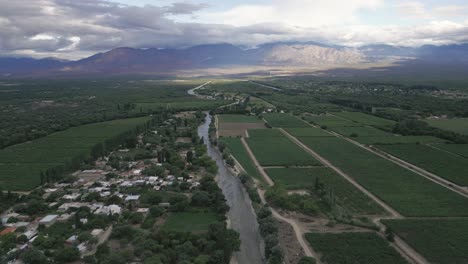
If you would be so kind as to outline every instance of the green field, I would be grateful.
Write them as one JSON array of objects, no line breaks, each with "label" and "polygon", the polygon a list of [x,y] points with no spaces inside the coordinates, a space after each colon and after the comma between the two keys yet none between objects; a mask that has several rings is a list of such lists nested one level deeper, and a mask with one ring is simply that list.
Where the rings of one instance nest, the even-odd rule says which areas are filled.
[{"label": "green field", "polygon": [[342,177],[337,174],[331,169],[327,167],[318,167],[314,168],[287,168],[267,169],[266,172],[276,184],[281,185],[290,190],[299,189],[304,189],[313,188],[317,177],[321,183],[323,183],[327,190],[332,190],[336,196],[339,204],[340,204],[354,213],[367,215],[384,213],[384,210],[368,197],[358,190],[355,187]]},{"label": "green field", "polygon": [[359,124],[355,122],[343,119],[343,118],[331,115],[307,115],[306,114],[305,119],[306,120],[320,126],[334,127],[339,126],[359,126]]},{"label": "green field", "polygon": [[219,100],[210,100],[194,99],[190,99],[190,101],[180,101],[174,100],[176,101],[160,102],[141,102],[135,103],[136,107],[135,106],[135,111],[149,112],[163,109],[182,110],[193,110],[208,109],[221,106],[229,103],[228,102]]},{"label": "green field", "polygon": [[393,155],[411,163],[457,184],[464,186],[468,186],[468,162],[465,158],[437,149],[424,145],[419,145],[413,144],[411,145],[405,144],[403,145],[381,145],[379,148]]},{"label": "green field", "polygon": [[381,136],[359,137],[353,139],[363,144],[370,145],[375,145],[398,144],[414,144],[421,143],[419,144],[436,143],[442,143],[446,141],[437,137],[427,136],[395,136],[391,135],[389,136]]},{"label": "green field", "polygon": [[468,199],[465,198],[451,191],[397,165],[373,154],[340,138],[324,138],[302,137],[301,141],[327,159],[333,164],[352,177],[367,189],[379,197],[388,204],[405,216],[468,216]]},{"label": "green field", "polygon": [[310,233],[306,234],[306,239],[311,245],[321,256],[321,262],[329,264],[386,264],[401,264],[408,263],[397,251],[388,244],[388,242],[374,233],[366,232],[362,232],[360,233],[341,233],[337,234],[315,233]]},{"label": "green field", "polygon": [[312,127],[307,127],[309,128],[291,128],[285,129],[288,131],[287,132],[296,137],[334,137],[334,136],[326,132],[321,129]]},{"label": "green field", "polygon": [[464,157],[467,158],[468,158],[468,144],[435,144],[434,147],[439,148]]},{"label": "green field", "polygon": [[379,129],[373,127],[357,126],[350,127],[348,126],[342,127],[344,126],[331,126],[328,128],[344,136],[351,137],[369,137],[373,136],[386,137],[390,137],[394,136],[392,134]]},{"label": "green field", "polygon": [[259,162],[263,166],[298,166],[321,165],[319,162],[289,139],[279,131],[271,129],[264,129],[262,130],[249,130],[250,138],[247,138],[247,142]]},{"label": "green field", "polygon": [[30,190],[40,184],[40,172],[69,162],[74,158],[81,156],[88,156],[92,147],[97,144],[103,142],[107,139],[114,137],[148,121],[148,117],[136,118],[119,120],[90,124],[72,128],[29,142],[16,145],[0,150],[0,184],[4,189],[15,190]]},{"label": "green field", "polygon": [[365,125],[381,128],[387,129],[391,129],[395,124],[396,122],[392,120],[382,118],[367,114],[359,112],[348,112],[344,111],[346,112],[337,112],[333,113],[333,114],[346,119]]},{"label": "green field", "polygon": [[232,114],[225,114],[221,115],[217,115],[219,122],[226,123],[263,123],[263,121],[257,117],[255,116],[240,115]]},{"label": "green field", "polygon": [[220,141],[226,144],[226,145],[231,152],[231,153],[242,166],[250,176],[254,177],[259,180],[263,180],[262,176],[260,174],[255,166],[255,165],[248,154],[243,145],[240,138],[221,138]]},{"label": "green field", "polygon": [[426,119],[425,122],[426,122],[431,126],[445,130],[451,131],[464,135],[468,135],[468,118],[456,118],[452,119]]},{"label": "green field", "polygon": [[448,264],[463,264],[468,263],[468,220],[464,219],[404,219],[400,220],[384,220],[383,223],[388,226],[399,236],[423,256],[431,263]]},{"label": "green field", "polygon": [[213,224],[218,223],[219,221],[215,213],[193,212],[174,212],[169,214],[166,221],[160,229],[167,231],[190,232],[202,232],[207,231],[210,225]]},{"label": "green field", "polygon": [[263,116],[266,121],[273,127],[284,128],[305,127],[309,127],[309,125],[300,119],[291,115],[287,114],[275,113],[269,113],[271,114],[266,114]]}]

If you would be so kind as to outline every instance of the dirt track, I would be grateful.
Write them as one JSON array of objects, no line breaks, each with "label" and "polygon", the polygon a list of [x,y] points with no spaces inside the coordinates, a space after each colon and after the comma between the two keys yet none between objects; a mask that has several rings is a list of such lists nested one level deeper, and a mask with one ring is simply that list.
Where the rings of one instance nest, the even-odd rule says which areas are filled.
[{"label": "dirt track", "polygon": [[[271,208],[272,214],[275,218],[279,220],[287,223],[293,227],[297,240],[301,246],[306,256],[313,257],[317,260],[317,263],[321,263],[319,259],[317,254],[309,247],[307,241],[305,241],[304,236],[306,230],[302,230],[300,226],[296,221],[297,220],[287,218],[278,213],[275,209]],[[257,169],[261,174],[266,182],[269,186],[273,186],[274,182],[271,179],[265,172],[261,165],[259,163],[255,156],[246,142],[244,138],[241,138],[242,143],[247,151],[250,157],[254,163]],[[257,188],[257,190],[260,196],[262,203],[265,204],[267,203],[264,195],[264,191]]]}]

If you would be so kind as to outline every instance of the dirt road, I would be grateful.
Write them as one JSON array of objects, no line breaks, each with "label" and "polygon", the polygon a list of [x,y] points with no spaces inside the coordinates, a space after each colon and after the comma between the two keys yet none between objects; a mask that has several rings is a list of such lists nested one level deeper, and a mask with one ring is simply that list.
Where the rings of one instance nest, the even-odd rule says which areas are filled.
[{"label": "dirt road", "polygon": [[351,177],[332,164],[327,160],[311,149],[296,138],[284,130],[283,128],[278,129],[289,138],[300,147],[306,151],[313,156],[323,164],[328,167],[332,169],[347,180],[352,184],[359,190],[365,194],[386,210],[389,214],[396,218],[402,218],[401,214],[400,214],[395,210],[388,205],[366,189],[358,183]]},{"label": "dirt road", "polygon": [[[304,252],[306,256],[313,257],[317,260],[317,263],[321,263],[319,260],[318,255],[310,248],[305,240],[304,235],[306,231],[301,229],[299,225],[295,220],[284,217],[280,214],[274,209],[270,207],[272,212],[272,214],[275,218],[279,220],[287,223],[293,227],[296,237]],[[257,169],[260,173],[264,179],[266,183],[270,186],[274,186],[274,182],[271,179],[266,173],[263,168],[259,163],[255,156],[246,142],[244,138],[241,138],[242,143],[247,151],[251,159],[254,163]],[[258,188],[257,189],[259,194],[263,205],[267,203],[264,195],[264,191]]]}]

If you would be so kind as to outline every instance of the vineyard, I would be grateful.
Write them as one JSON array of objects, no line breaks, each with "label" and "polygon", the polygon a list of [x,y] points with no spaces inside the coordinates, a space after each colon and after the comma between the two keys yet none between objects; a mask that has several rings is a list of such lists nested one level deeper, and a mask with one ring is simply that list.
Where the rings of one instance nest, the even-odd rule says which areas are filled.
[{"label": "vineyard", "polygon": [[297,127],[308,127],[309,125],[300,119],[288,114],[272,113],[270,114],[265,114],[264,117],[268,124],[272,126],[273,127],[290,128]]},{"label": "vineyard", "polygon": [[310,233],[306,234],[306,239],[312,246],[316,250],[322,255],[321,259],[323,263],[334,264],[359,264],[368,263],[391,264],[406,264],[408,262],[400,256],[398,252],[389,245],[386,240],[385,240],[374,233],[361,233],[341,233],[337,234],[317,233]]}]

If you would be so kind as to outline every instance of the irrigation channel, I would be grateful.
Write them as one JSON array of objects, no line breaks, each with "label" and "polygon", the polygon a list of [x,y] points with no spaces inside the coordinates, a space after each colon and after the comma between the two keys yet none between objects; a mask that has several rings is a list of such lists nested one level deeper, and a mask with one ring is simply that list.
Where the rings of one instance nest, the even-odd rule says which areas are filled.
[{"label": "irrigation channel", "polygon": [[231,173],[226,166],[218,149],[209,142],[209,127],[213,117],[206,112],[205,122],[197,128],[199,137],[204,139],[204,143],[207,147],[207,153],[216,163],[218,167],[218,184],[225,196],[230,209],[227,215],[231,228],[239,233],[241,242],[240,251],[234,253],[234,262],[241,264],[259,264],[264,263],[263,250],[263,243],[260,234],[255,212],[252,206],[250,199],[238,177]]}]

